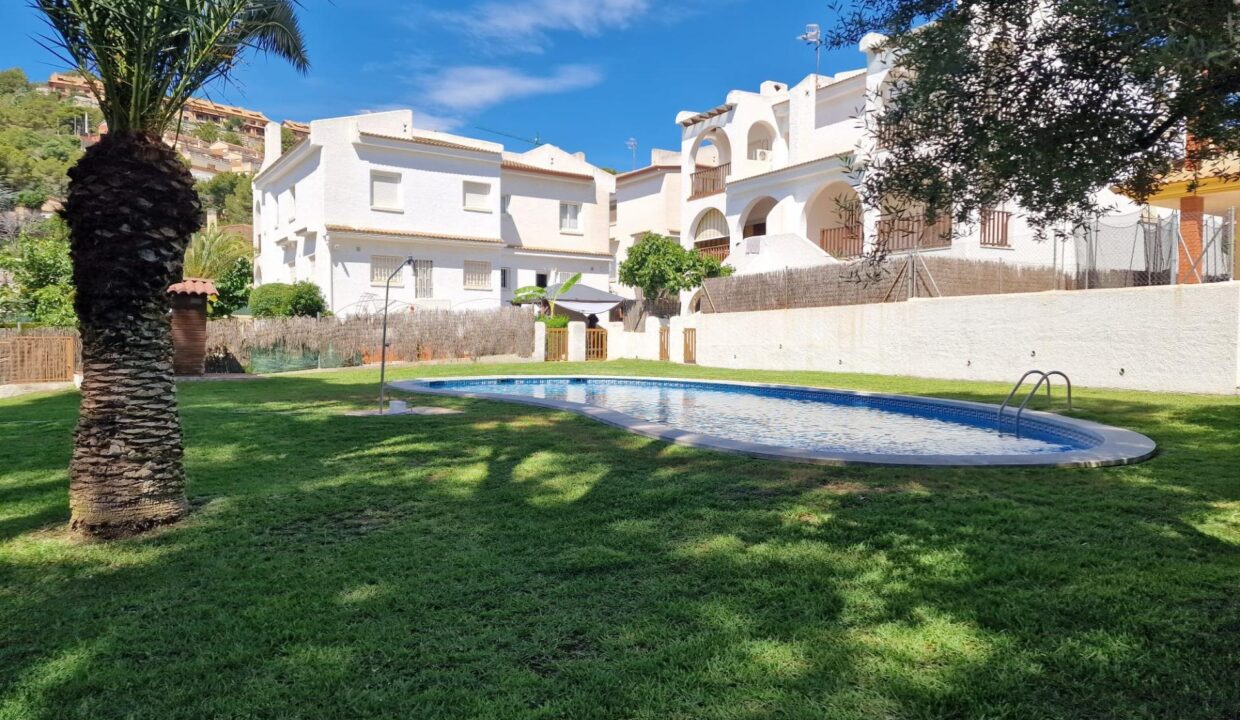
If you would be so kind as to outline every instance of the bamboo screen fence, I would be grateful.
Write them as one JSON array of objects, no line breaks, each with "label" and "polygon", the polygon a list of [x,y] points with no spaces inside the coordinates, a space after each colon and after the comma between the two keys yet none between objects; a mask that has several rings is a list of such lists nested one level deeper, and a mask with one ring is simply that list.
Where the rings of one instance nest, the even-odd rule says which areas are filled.
[{"label": "bamboo screen fence", "polygon": [[22,330],[12,329],[0,329],[0,384],[14,384],[64,382],[72,381],[75,373],[80,365],[78,336],[75,330],[63,328],[27,328]]}]

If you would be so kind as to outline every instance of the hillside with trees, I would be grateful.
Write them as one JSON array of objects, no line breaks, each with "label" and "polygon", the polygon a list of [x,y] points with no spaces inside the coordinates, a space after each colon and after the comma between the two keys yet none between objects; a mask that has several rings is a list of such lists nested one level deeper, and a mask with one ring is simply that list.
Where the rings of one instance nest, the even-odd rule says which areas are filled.
[{"label": "hillside with trees", "polygon": [[97,108],[82,106],[52,94],[42,92],[30,82],[22,70],[14,68],[0,72],[0,184],[13,193],[13,200],[18,205],[36,209],[50,197],[64,197],[68,180],[66,172],[81,156],[83,151],[79,133],[94,132],[103,120]]}]

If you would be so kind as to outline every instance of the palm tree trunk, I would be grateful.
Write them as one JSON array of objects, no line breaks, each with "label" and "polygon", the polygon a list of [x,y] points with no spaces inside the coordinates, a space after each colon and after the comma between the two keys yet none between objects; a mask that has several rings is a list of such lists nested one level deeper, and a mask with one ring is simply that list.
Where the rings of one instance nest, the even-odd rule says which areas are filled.
[{"label": "palm tree trunk", "polygon": [[71,183],[63,214],[70,228],[76,307],[82,336],[83,380],[80,411],[70,472],[71,529],[82,535],[109,538],[135,534],[180,519],[188,509],[182,460],[182,437],[174,382],[167,287],[181,278],[184,253],[190,234],[200,226],[202,213],[191,175],[176,153],[157,138],[134,134],[109,134],[89,150],[69,174]]}]

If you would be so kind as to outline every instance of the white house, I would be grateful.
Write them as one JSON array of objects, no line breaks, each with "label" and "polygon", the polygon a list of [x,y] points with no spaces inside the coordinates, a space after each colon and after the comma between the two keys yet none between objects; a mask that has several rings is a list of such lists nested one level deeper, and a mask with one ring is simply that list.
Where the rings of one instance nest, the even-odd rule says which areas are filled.
[{"label": "white house", "polygon": [[612,292],[625,297],[634,297],[634,289],[619,283],[615,273],[626,258],[629,248],[648,231],[680,239],[681,205],[682,197],[680,152],[653,148],[650,165],[616,176],[615,217],[612,227],[611,250],[615,260],[613,267]]},{"label": "white house", "polygon": [[[866,67],[829,76],[811,75],[794,85],[773,81],[763,82],[758,91],[729,91],[723,104],[702,112],[682,112],[677,116],[682,142],[680,162],[683,177],[680,227],[685,228],[684,244],[724,258],[741,274],[848,261],[873,246],[879,236],[891,253],[915,251],[960,258],[1039,266],[1064,265],[1063,251],[1056,243],[1037,241],[1016,208],[996,208],[982,214],[971,226],[951,228],[950,217],[932,225],[915,218],[883,218],[878,208],[860,206],[855,168],[882,147],[857,118],[879,111],[892,86],[893,58],[878,48],[883,37],[869,34],[860,44],[867,60]],[[1139,208],[1115,196],[1110,197],[1125,212]]]},{"label": "white house", "polygon": [[576,155],[547,144],[521,154],[506,152],[500,144],[414,128],[413,111],[403,110],[313,121],[306,139],[281,155],[278,124],[268,124],[264,167],[254,180],[255,284],[309,280],[320,286],[333,313],[344,315],[381,310],[385,284],[392,273],[391,308],[483,309],[507,303],[518,286],[551,284],[580,271],[584,285],[607,290],[612,261],[609,245],[609,200],[614,190],[614,177]]}]

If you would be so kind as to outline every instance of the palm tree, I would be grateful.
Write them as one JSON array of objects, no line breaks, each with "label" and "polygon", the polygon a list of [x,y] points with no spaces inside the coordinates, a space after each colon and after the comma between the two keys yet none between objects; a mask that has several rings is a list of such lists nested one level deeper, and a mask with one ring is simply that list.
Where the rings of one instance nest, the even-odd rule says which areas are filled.
[{"label": "palm tree", "polygon": [[250,259],[254,253],[251,243],[239,235],[227,232],[218,226],[211,226],[193,234],[185,254],[183,273],[185,277],[219,279],[241,259]]},{"label": "palm tree", "polygon": [[88,79],[110,131],[69,171],[70,185],[63,213],[70,228],[76,310],[80,324],[84,381],[70,474],[71,529],[82,535],[107,538],[133,534],[178,520],[187,512],[181,433],[171,361],[168,286],[180,279],[188,237],[201,226],[202,210],[189,171],[160,137],[177,121],[185,101],[211,82],[227,80],[249,48],[281,57],[303,72],[308,66],[295,0],[31,0],[53,30],[43,43]]}]

